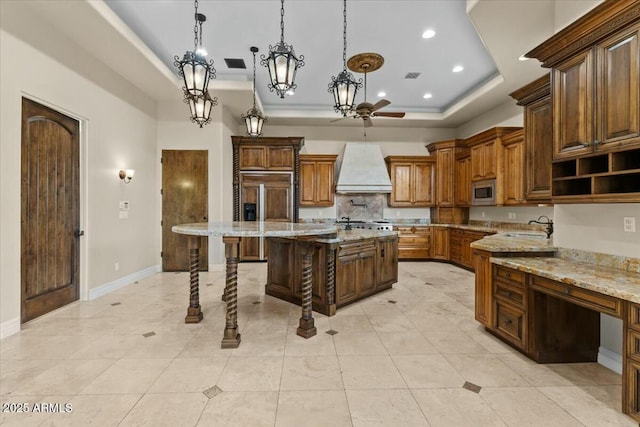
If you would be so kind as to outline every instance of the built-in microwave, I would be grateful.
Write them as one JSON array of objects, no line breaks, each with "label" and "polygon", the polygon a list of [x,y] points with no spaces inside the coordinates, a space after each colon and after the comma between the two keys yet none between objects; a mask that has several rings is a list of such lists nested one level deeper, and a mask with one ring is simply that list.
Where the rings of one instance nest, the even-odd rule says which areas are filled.
[{"label": "built-in microwave", "polygon": [[491,205],[496,205],[496,193],[495,195],[496,179],[490,179],[486,180],[472,182],[472,205],[476,206]]}]

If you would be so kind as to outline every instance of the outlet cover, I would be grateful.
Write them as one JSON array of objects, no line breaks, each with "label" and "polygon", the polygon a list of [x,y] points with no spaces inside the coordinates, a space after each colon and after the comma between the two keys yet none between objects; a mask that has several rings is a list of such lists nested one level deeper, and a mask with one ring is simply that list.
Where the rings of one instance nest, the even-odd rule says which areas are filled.
[{"label": "outlet cover", "polygon": [[636,232],[636,230],[635,217],[624,217],[624,231],[627,232]]}]

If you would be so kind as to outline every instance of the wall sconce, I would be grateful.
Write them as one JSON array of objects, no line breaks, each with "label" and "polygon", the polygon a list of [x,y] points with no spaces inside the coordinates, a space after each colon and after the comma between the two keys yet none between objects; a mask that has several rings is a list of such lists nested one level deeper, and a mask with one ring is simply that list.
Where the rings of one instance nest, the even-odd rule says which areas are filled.
[{"label": "wall sconce", "polygon": [[128,184],[132,179],[135,173],[135,170],[131,169],[127,169],[125,170],[120,170],[119,173],[119,178],[124,181],[124,183]]}]

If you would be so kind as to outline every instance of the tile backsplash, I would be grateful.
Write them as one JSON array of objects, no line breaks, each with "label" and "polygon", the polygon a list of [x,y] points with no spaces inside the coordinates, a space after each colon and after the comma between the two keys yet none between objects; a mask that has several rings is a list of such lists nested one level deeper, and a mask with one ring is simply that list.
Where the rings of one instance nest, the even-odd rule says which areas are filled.
[{"label": "tile backsplash", "polygon": [[382,219],[384,215],[384,208],[386,201],[386,194],[336,194],[336,213],[338,219],[345,216],[349,217],[353,220],[361,220]]}]

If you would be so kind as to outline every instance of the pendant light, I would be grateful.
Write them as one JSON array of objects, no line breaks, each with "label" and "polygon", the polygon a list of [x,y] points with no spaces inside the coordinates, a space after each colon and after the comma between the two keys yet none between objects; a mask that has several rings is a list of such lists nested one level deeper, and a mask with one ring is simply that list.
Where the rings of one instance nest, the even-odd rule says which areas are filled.
[{"label": "pendant light", "polygon": [[262,129],[264,122],[266,119],[256,107],[256,58],[256,53],[260,50],[256,47],[251,47],[250,49],[253,55],[253,107],[245,114],[241,116],[245,121],[247,133],[250,137],[256,138],[262,136]]},{"label": "pendant light", "polygon": [[298,86],[294,83],[297,69],[305,66],[304,55],[296,56],[292,45],[289,45],[284,42],[284,0],[281,0],[281,19],[280,23],[281,33],[281,41],[274,46],[269,46],[269,56],[261,55],[261,65],[267,67],[270,78],[270,82],[268,86],[271,91],[275,91],[282,99],[288,91],[292,94]]},{"label": "pendant light", "polygon": [[206,20],[206,16],[202,14],[198,13],[198,0],[195,1],[194,51],[186,51],[181,61],[177,55],[173,64],[178,68],[178,74],[183,78],[185,94],[193,96],[204,96],[208,88],[209,80],[215,77],[216,70],[213,66],[213,59],[208,63],[205,57],[207,53],[202,47],[202,25]]},{"label": "pendant light", "polygon": [[217,98],[212,98],[207,91],[202,95],[195,96],[189,95],[185,92],[184,102],[189,104],[191,115],[191,121],[199,125],[200,128],[211,122],[211,111],[214,105],[218,105]]},{"label": "pendant light", "polygon": [[346,37],[347,33],[347,9],[346,0],[344,0],[343,19],[344,17],[343,42],[343,69],[336,78],[332,76],[329,85],[328,91],[333,94],[334,100],[334,109],[337,113],[341,113],[345,118],[355,107],[355,97],[358,89],[362,88],[362,79],[358,83],[354,78],[353,74],[347,71],[346,60],[347,41]]}]

